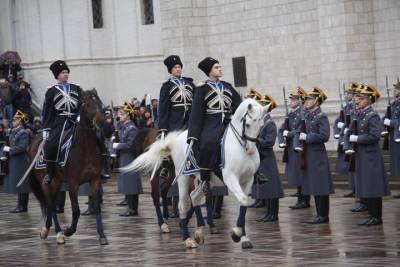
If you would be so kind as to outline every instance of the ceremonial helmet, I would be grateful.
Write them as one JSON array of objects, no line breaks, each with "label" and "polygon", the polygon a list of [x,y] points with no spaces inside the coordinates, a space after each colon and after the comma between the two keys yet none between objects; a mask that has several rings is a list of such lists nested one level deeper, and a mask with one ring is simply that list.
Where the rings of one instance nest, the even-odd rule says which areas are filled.
[{"label": "ceremonial helmet", "polygon": [[306,91],[300,86],[297,86],[294,91],[291,92],[289,96],[289,98],[294,99],[300,100],[304,101],[306,99],[307,95]]},{"label": "ceremonial helmet", "polygon": [[349,93],[356,93],[357,91],[357,90],[361,89],[362,83],[354,81],[352,83],[351,81],[350,87],[346,89],[346,91],[344,92]]},{"label": "ceremonial helmet", "polygon": [[395,84],[393,84],[394,88],[394,89],[399,90],[400,90],[400,81],[399,81]]},{"label": "ceremonial helmet", "polygon": [[134,109],[131,104],[126,101],[121,105],[120,109],[127,113],[132,117],[133,117],[134,113]]},{"label": "ceremonial helmet", "polygon": [[380,93],[378,91],[375,87],[375,86],[368,84],[362,84],[360,88],[361,89],[356,90],[356,95],[363,97],[368,96],[371,100],[372,103],[375,103],[378,99],[380,97]]},{"label": "ceremonial helmet", "polygon": [[249,98],[251,98],[259,102],[263,97],[261,93],[260,93],[256,90],[252,88],[251,87],[250,91],[246,97]]},{"label": "ceremonial helmet", "polygon": [[20,110],[17,110],[17,111],[13,118],[15,120],[17,120],[23,123],[24,124],[28,123],[29,121],[29,116],[25,113]]},{"label": "ceremonial helmet", "polygon": [[307,98],[313,98],[317,99],[318,103],[321,104],[327,99],[327,96],[320,87],[316,86],[314,86],[312,90],[312,91],[307,94]]},{"label": "ceremonial helmet", "polygon": [[271,112],[275,107],[276,109],[277,105],[275,101],[270,94],[265,94],[261,100],[259,102],[265,107],[268,112]]}]

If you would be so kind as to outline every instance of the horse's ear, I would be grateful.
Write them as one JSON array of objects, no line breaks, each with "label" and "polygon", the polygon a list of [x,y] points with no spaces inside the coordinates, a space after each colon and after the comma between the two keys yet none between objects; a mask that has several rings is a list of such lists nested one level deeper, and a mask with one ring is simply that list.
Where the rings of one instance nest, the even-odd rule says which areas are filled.
[{"label": "horse's ear", "polygon": [[93,88],[92,91],[97,97],[98,95],[96,88]]}]

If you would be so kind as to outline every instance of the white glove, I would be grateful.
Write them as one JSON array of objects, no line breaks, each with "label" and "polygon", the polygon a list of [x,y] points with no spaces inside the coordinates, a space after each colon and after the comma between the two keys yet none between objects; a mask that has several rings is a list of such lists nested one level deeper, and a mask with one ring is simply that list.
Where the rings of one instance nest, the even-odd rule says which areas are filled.
[{"label": "white glove", "polygon": [[76,119],[76,122],[80,122],[80,115],[78,115]]},{"label": "white glove", "polygon": [[114,134],[112,137],[111,135],[110,141],[113,143],[115,139],[115,138]]},{"label": "white glove", "polygon": [[117,149],[117,148],[119,144],[120,143],[113,143],[112,147],[113,149]]},{"label": "white glove", "polygon": [[341,134],[335,134],[334,137],[335,139],[339,139],[340,135]]},{"label": "white glove", "polygon": [[384,125],[386,126],[390,126],[391,120],[387,118],[385,118],[384,121]]},{"label": "white glove", "polygon": [[303,140],[304,142],[306,140],[307,134],[302,132],[301,132],[299,136],[299,140]]},{"label": "white glove", "polygon": [[351,142],[356,143],[358,139],[358,135],[352,135],[354,134],[350,135],[349,140]]},{"label": "white glove", "polygon": [[3,151],[5,152],[9,152],[10,151],[10,147],[8,146],[3,146]]},{"label": "white glove", "polygon": [[344,130],[344,134],[347,134],[348,133],[350,129],[349,128],[345,128]]},{"label": "white glove", "polygon": [[285,148],[286,146],[286,144],[285,143],[281,143],[280,145],[279,143],[279,148]]},{"label": "white glove", "polygon": [[288,130],[284,130],[283,132],[283,136],[286,137],[288,136],[289,132]]},{"label": "white glove", "polygon": [[49,136],[49,131],[42,131],[42,134],[43,140],[47,140]]},{"label": "white glove", "polygon": [[344,123],[342,122],[338,122],[337,124],[337,128],[342,129],[344,125]]}]

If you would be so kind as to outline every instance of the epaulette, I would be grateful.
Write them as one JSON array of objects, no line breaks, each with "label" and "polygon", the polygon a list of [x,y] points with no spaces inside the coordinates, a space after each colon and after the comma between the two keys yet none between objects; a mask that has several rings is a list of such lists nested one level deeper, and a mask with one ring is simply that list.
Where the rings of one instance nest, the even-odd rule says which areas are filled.
[{"label": "epaulette", "polygon": [[205,85],[206,83],[203,81],[198,83],[197,82],[196,87],[200,87]]},{"label": "epaulette", "polygon": [[187,77],[181,77],[184,79],[190,81],[188,82],[193,82],[193,78]]}]

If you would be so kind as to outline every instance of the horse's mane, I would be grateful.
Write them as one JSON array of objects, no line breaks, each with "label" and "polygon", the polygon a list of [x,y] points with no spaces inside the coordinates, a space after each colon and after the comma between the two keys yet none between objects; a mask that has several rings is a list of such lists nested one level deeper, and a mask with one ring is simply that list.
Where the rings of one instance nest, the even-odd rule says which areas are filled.
[{"label": "horse's mane", "polygon": [[247,98],[243,100],[238,107],[232,117],[232,121],[233,120],[237,121],[241,119],[243,115],[247,112],[249,104],[250,104],[254,107],[253,108],[262,108],[261,104],[259,104],[256,100],[249,98]]}]

